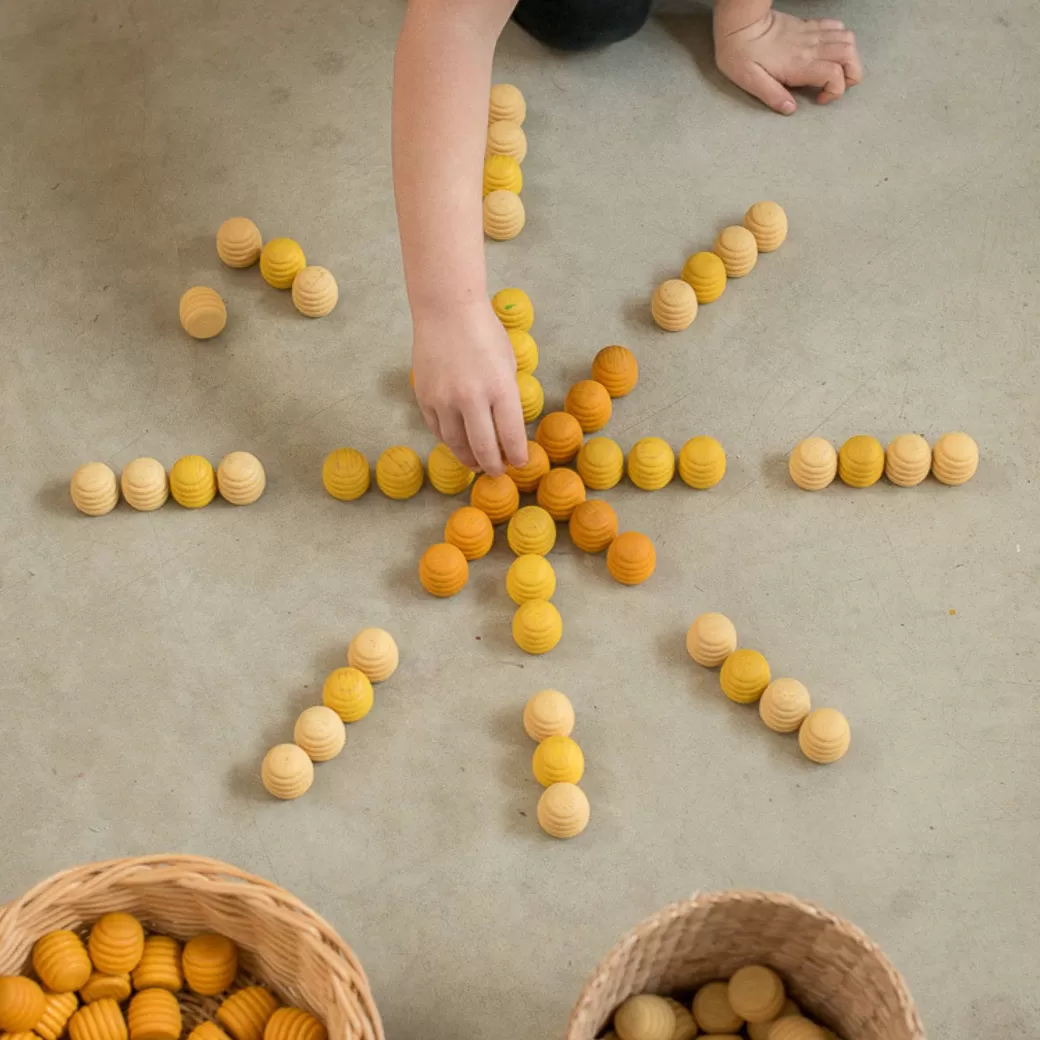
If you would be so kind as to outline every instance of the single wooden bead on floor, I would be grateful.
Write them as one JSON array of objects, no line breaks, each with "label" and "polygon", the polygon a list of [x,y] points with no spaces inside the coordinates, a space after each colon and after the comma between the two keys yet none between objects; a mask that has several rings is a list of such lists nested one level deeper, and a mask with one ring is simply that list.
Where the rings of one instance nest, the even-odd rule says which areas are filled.
[{"label": "single wooden bead on floor", "polygon": [[286,237],[278,237],[267,242],[262,248],[259,262],[261,274],[265,281],[274,288],[284,290],[290,289],[297,274],[307,266],[305,254],[297,242]]},{"label": "single wooden bead on floor", "polygon": [[489,123],[505,120],[510,120],[521,126],[526,118],[526,102],[521,91],[512,84],[502,83],[493,85],[490,91],[488,112],[489,118]]},{"label": "single wooden bead on floor", "polygon": [[177,459],[169,473],[170,494],[178,504],[185,508],[194,509],[203,508],[211,503],[216,496],[217,488],[216,474],[211,463],[200,455],[187,455]]},{"label": "single wooden bead on floor", "polygon": [[517,288],[504,288],[495,293],[491,299],[492,309],[506,330],[517,329],[528,332],[534,323],[534,310],[532,301],[526,292]]},{"label": "single wooden bead on floor", "polygon": [[727,278],[734,279],[746,276],[756,265],[758,254],[757,242],[751,231],[741,225],[733,225],[721,230],[715,240],[712,251],[719,256],[725,267]]},{"label": "single wooden bead on floor", "polygon": [[575,471],[564,467],[556,467],[543,477],[539,484],[536,497],[538,505],[547,510],[556,522],[568,522],[576,506],[586,500],[586,491],[584,483]]},{"label": "single wooden bead on floor", "polygon": [[828,764],[836,761],[843,757],[850,745],[850,728],[847,720],[841,712],[830,708],[819,708],[807,715],[799,729],[799,746],[805,757],[818,764]]},{"label": "single wooden bead on floor", "polygon": [[525,225],[526,217],[524,205],[519,195],[511,191],[503,190],[495,190],[484,196],[482,204],[483,226],[486,237],[499,241],[507,241],[517,237]]},{"label": "single wooden bead on floor", "polygon": [[370,680],[359,668],[349,666],[335,669],[328,675],[323,685],[322,698],[324,706],[333,710],[344,724],[355,722],[366,716],[372,708],[374,701],[374,694]]},{"label": "single wooden bead on floor", "polygon": [[620,345],[608,345],[597,353],[592,363],[591,378],[601,383],[607,390],[611,398],[624,397],[634,389],[638,382],[639,371],[637,359],[630,349]]},{"label": "single wooden bead on floor", "polygon": [[562,637],[562,618],[554,605],[546,600],[529,600],[519,606],[514,615],[512,626],[513,639],[521,649],[530,654],[537,655],[547,653],[557,645]]},{"label": "single wooden bead on floor", "polygon": [[607,501],[600,499],[593,499],[579,504],[572,513],[569,523],[569,531],[571,539],[575,546],[584,552],[593,554],[601,552],[609,547],[617,535],[618,527],[618,520],[615,512]]},{"label": "single wooden bead on floor", "polygon": [[715,486],[723,479],[726,471],[726,456],[721,444],[715,438],[708,436],[696,436],[687,441],[679,451],[677,468],[681,479],[690,487],[700,490],[705,490]]},{"label": "single wooden bead on floor", "polygon": [[644,437],[637,441],[630,450],[627,461],[627,469],[629,478],[635,486],[647,491],[660,490],[672,481],[675,470],[675,455],[670,445],[660,437]]},{"label": "single wooden bead on floor", "polygon": [[579,783],[584,771],[584,757],[581,748],[570,736],[560,735],[553,735],[538,744],[532,756],[532,769],[535,777],[544,787],[560,782]]},{"label": "single wooden bead on floor", "polygon": [[319,265],[307,265],[296,274],[291,287],[291,298],[298,312],[309,318],[319,318],[327,316],[335,309],[339,296],[338,285],[334,276],[328,269]]},{"label": "single wooden bead on floor", "polygon": [[654,292],[651,302],[651,312],[655,322],[665,331],[676,332],[686,329],[696,319],[698,306],[697,298],[693,289],[683,279],[670,279],[660,284]]},{"label": "single wooden bead on floor", "polygon": [[726,288],[727,278],[725,266],[721,258],[713,252],[702,251],[689,256],[682,269],[681,278],[694,290],[699,306],[713,302],[721,296]]},{"label": "single wooden bead on floor", "polygon": [[788,467],[790,477],[795,484],[804,490],[815,491],[824,489],[832,483],[837,473],[838,465],[838,456],[833,446],[823,438],[813,436],[800,441],[791,452]]},{"label": "single wooden bead on floor", "polygon": [[933,452],[932,473],[941,483],[951,486],[957,486],[965,483],[975,475],[979,462],[979,452],[977,444],[971,436],[962,432],[945,433],[936,443]]},{"label": "single wooden bead on floor", "polygon": [[762,721],[769,729],[779,733],[790,733],[796,731],[811,710],[811,700],[807,689],[801,682],[792,678],[778,678],[771,681],[763,693],[759,702],[759,711]]},{"label": "single wooden bead on floor", "polygon": [[222,497],[232,505],[241,506],[252,504],[259,499],[266,487],[266,475],[260,460],[253,454],[243,451],[235,451],[224,456],[217,469],[216,476],[218,489]]},{"label": "single wooden bead on floor", "polygon": [[391,499],[400,501],[409,499],[419,492],[423,485],[425,477],[422,461],[414,450],[406,446],[398,445],[386,449],[379,457],[376,468],[376,483],[382,493]]},{"label": "single wooden bead on floor", "polygon": [[838,452],[838,475],[842,482],[853,488],[865,488],[873,485],[880,479],[884,471],[885,461],[885,452],[879,441],[874,437],[863,435],[849,437]]},{"label": "single wooden bead on floor", "polygon": [[187,941],[182,954],[182,966],[186,982],[190,990],[202,996],[215,996],[231,986],[238,974],[238,951],[234,942],[221,934],[203,933]]},{"label": "single wooden bead on floor", "polygon": [[912,487],[921,483],[928,475],[932,462],[932,451],[925,438],[917,434],[903,434],[893,439],[885,449],[885,475],[892,484],[903,487]]},{"label": "single wooden bead on floor", "polygon": [[166,502],[169,495],[169,485],[168,476],[164,467],[158,460],[148,457],[141,457],[133,460],[124,467],[120,479],[120,487],[124,499],[130,507],[138,511],[153,511],[159,508]]},{"label": "single wooden bead on floor", "polygon": [[449,518],[444,530],[444,540],[460,549],[468,562],[482,558],[490,551],[494,540],[494,528],[486,513],[471,506],[465,506],[455,511]]},{"label": "single wooden bead on floor", "polygon": [[501,190],[513,192],[519,194],[523,186],[523,176],[519,162],[511,156],[500,154],[494,154],[485,159],[483,170],[483,196],[487,195],[493,191]]},{"label": "single wooden bead on floor", "polygon": [[537,344],[529,332],[519,329],[507,329],[507,334],[514,352],[518,372],[533,374],[538,367],[539,359]]},{"label": "single wooden bead on floor", "polygon": [[399,652],[397,644],[389,632],[375,627],[363,629],[353,638],[348,647],[348,665],[361,671],[373,683],[383,682],[391,676],[399,665]]},{"label": "single wooden bead on floor", "polygon": [[569,699],[561,692],[551,689],[546,689],[535,694],[527,701],[523,713],[523,723],[526,734],[537,742],[541,742],[551,736],[570,736],[575,724],[575,712]]},{"label": "single wooden bead on floor", "polygon": [[332,708],[322,705],[308,707],[297,718],[294,728],[293,740],[308,756],[314,762],[324,762],[335,758],[343,749],[346,739],[345,725],[339,716]]},{"label": "single wooden bead on floor", "polygon": [[535,441],[528,440],[527,444],[528,450],[528,462],[522,467],[506,466],[506,472],[517,486],[518,490],[523,493],[535,493],[541,480],[549,471],[552,466],[544,448]]},{"label": "single wooden bead on floor", "polygon": [[89,462],[77,468],[70,481],[70,495],[75,506],[83,514],[95,517],[105,515],[115,508],[119,500],[119,486],[114,472],[103,462]]},{"label": "single wooden bead on floor", "polygon": [[181,297],[179,303],[179,319],[182,327],[193,339],[206,340],[215,337],[225,328],[227,321],[227,310],[224,301],[216,291],[206,286],[194,286],[186,291]]},{"label": "single wooden bead on floor", "polygon": [[609,490],[619,483],[624,473],[625,458],[620,446],[613,440],[604,436],[592,437],[583,444],[577,456],[576,465],[578,473],[587,487],[594,490]]},{"label": "single wooden bead on floor", "polygon": [[226,265],[233,268],[247,268],[258,262],[263,244],[261,233],[256,224],[247,217],[233,217],[223,222],[218,230],[216,237],[216,247],[219,258]]},{"label": "single wooden bead on floor", "polygon": [[704,667],[711,668],[718,667],[736,650],[738,642],[737,633],[733,622],[721,613],[706,613],[698,616],[691,625],[686,635],[686,647],[694,661]]},{"label": "single wooden bead on floor", "polygon": [[551,785],[545,789],[539,799],[537,807],[537,818],[540,826],[550,836],[560,839],[567,839],[577,836],[586,829],[590,816],[590,808],[588,800],[584,793],[576,784],[562,782]]},{"label": "single wooden bead on floor", "polygon": [[555,522],[549,513],[539,505],[522,507],[510,518],[507,530],[507,539],[510,547],[517,556],[528,554],[547,555],[555,545],[557,535]]},{"label": "single wooden bead on floor", "polygon": [[566,412],[552,412],[543,417],[537,428],[535,438],[537,442],[542,446],[551,462],[558,465],[571,461],[579,451],[583,440],[583,431],[578,419]]},{"label": "single wooden bead on floor", "polygon": [[547,559],[543,556],[536,554],[527,554],[517,557],[509,567],[506,577],[506,589],[511,599],[519,605],[534,600],[550,600],[555,592],[556,586],[555,572]]},{"label": "single wooden bead on floor", "polygon": [[323,484],[327,492],[333,497],[341,501],[354,501],[363,496],[369,488],[371,477],[370,467],[364,454],[352,448],[342,447],[334,450],[324,460],[322,471]]},{"label": "single wooden bead on floor", "polygon": [[648,579],[653,573],[656,566],[656,553],[652,541],[642,533],[629,531],[617,535],[607,550],[607,567],[612,577],[621,584],[632,586],[640,584]]},{"label": "single wooden bead on floor", "polygon": [[464,555],[460,549],[450,543],[444,542],[429,547],[422,555],[419,565],[419,578],[423,588],[432,595],[439,598],[447,598],[455,595],[464,587],[468,580],[468,564]]},{"label": "single wooden bead on floor", "polygon": [[309,790],[313,782],[314,774],[313,763],[304,750],[295,744],[285,743],[271,748],[263,760],[261,768],[261,776],[264,787],[275,797],[282,800],[292,800],[301,796]]},{"label": "single wooden bead on floor", "polygon": [[540,383],[534,375],[523,371],[518,371],[516,377],[522,412],[525,423],[530,423],[538,419],[544,407],[544,392]]},{"label": "single wooden bead on floor", "polygon": [[788,220],[785,212],[777,203],[770,201],[761,201],[752,205],[746,212],[743,224],[753,235],[759,253],[766,253],[774,251],[780,247],[786,239],[788,231]]},{"label": "single wooden bead on floor", "polygon": [[474,481],[469,504],[484,511],[495,526],[505,523],[514,515],[519,507],[519,492],[509,475],[503,474],[497,478],[483,473]]},{"label": "single wooden bead on floor", "polygon": [[564,411],[576,418],[584,434],[597,431],[606,425],[611,416],[612,409],[611,398],[606,388],[600,382],[591,379],[579,381],[571,387],[565,398]]},{"label": "single wooden bead on floor", "polygon": [[485,156],[498,155],[509,155],[519,163],[523,162],[527,154],[527,139],[521,125],[513,120],[500,120],[489,123],[487,131]]},{"label": "single wooden bead on floor", "polygon": [[474,481],[476,474],[456,458],[447,445],[440,443],[433,448],[427,458],[427,474],[433,487],[442,494],[449,496],[457,495],[468,488]]},{"label": "single wooden bead on floor", "polygon": [[765,657],[759,651],[751,649],[739,649],[730,654],[723,663],[720,673],[720,684],[725,695],[732,701],[742,704],[754,703],[759,699],[769,684],[771,678],[769,665]]}]

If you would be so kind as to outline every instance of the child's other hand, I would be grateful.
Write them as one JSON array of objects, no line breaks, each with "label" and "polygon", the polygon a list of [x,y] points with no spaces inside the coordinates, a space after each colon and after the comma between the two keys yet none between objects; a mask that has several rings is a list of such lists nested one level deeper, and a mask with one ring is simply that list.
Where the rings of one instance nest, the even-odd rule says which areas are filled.
[{"label": "child's other hand", "polygon": [[507,335],[487,300],[471,307],[462,306],[424,316],[416,315],[414,325],[413,360],[416,395],[428,427],[466,465],[497,477],[504,472],[505,460],[516,467],[527,463],[527,439],[516,380],[516,359]]},{"label": "child's other hand", "polygon": [[818,103],[826,104],[842,96],[847,87],[859,83],[862,77],[862,67],[853,32],[846,29],[843,22],[834,19],[804,20],[779,12],[771,11],[748,25],[725,25],[725,19],[716,18],[715,33],[716,65],[729,79],[776,111],[786,115],[794,112],[797,103],[786,87],[819,87]]}]

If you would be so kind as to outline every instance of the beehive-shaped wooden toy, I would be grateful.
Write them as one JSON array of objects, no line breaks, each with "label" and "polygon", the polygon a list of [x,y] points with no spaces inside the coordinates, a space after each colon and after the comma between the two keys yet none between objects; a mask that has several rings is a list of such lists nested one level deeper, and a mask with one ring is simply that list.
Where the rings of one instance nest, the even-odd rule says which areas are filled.
[{"label": "beehive-shaped wooden toy", "polygon": [[874,437],[863,435],[849,437],[838,452],[838,474],[841,481],[853,488],[866,488],[877,482],[883,474],[885,463],[885,452],[879,441]]},{"label": "beehive-shaped wooden toy", "polygon": [[353,501],[363,496],[370,486],[370,467],[364,455],[360,452],[348,447],[342,447],[334,450],[325,458],[322,469],[322,481],[327,492],[333,497],[341,501]]},{"label": "beehive-shaped wooden toy", "polygon": [[327,1040],[326,1027],[315,1017],[302,1009],[287,1007],[282,1007],[273,1013],[267,1023],[264,1034],[264,1040]]},{"label": "beehive-shaped wooden toy", "polygon": [[786,1016],[774,1022],[768,1034],[769,1040],[826,1040],[826,1034],[822,1029],[810,1020],[800,1016]]},{"label": "beehive-shaped wooden toy", "polygon": [[723,663],[720,673],[720,683],[723,691],[729,699],[737,703],[746,704],[756,702],[761,696],[771,680],[769,665],[765,657],[759,651],[751,649],[738,649],[728,656]]},{"label": "beehive-shaped wooden toy", "polygon": [[490,91],[489,106],[489,123],[497,122],[503,120],[509,120],[522,125],[526,117],[526,103],[522,92],[512,84],[500,83],[492,86]]},{"label": "beehive-shaped wooden toy", "polygon": [[648,994],[641,994],[628,997],[615,1011],[613,1025],[620,1040],[672,1040],[674,1034],[676,1021],[674,1012],[666,1000],[659,996]]},{"label": "beehive-shaped wooden toy", "polygon": [[521,493],[531,493],[536,492],[541,480],[550,470],[550,462],[544,448],[534,440],[527,443],[528,451],[528,463],[521,467],[507,466],[506,472],[514,482]]},{"label": "beehive-shaped wooden toy", "polygon": [[820,708],[809,713],[799,727],[799,745],[803,754],[812,761],[819,764],[827,764],[838,760],[847,752],[850,742],[850,728],[847,720],[841,712],[830,708]]},{"label": "beehive-shaped wooden toy", "polygon": [[920,484],[927,476],[931,467],[932,451],[925,438],[917,434],[908,433],[896,437],[887,446],[885,452],[885,475],[892,484],[904,487],[911,487]]},{"label": "beehive-shaped wooden toy", "polygon": [[519,606],[514,615],[512,626],[513,638],[517,645],[528,654],[539,655],[549,652],[558,644],[562,636],[562,618],[554,605],[546,600],[529,600]]},{"label": "beehive-shaped wooden toy", "polygon": [[636,442],[630,450],[627,461],[628,476],[632,483],[643,490],[651,491],[663,488],[673,479],[675,468],[675,454],[666,441],[657,437],[644,437]]},{"label": "beehive-shaped wooden toy", "polygon": [[659,285],[652,296],[651,305],[652,316],[657,324],[666,331],[675,332],[685,330],[696,318],[698,304],[694,290],[683,279],[669,279]]},{"label": "beehive-shaped wooden toy", "polygon": [[519,162],[511,156],[500,154],[490,155],[485,160],[483,170],[483,195],[500,190],[513,192],[519,194],[523,185],[523,177]]},{"label": "beehive-shaped wooden toy", "polygon": [[116,912],[103,915],[92,927],[88,943],[89,955],[94,966],[98,971],[108,974],[117,974],[131,972],[141,960],[144,948],[144,934],[142,926],[132,915]]},{"label": "beehive-shaped wooden toy", "polygon": [[470,500],[471,505],[482,510],[487,514],[493,525],[498,525],[507,522],[519,508],[519,491],[507,473],[495,478],[487,474],[481,474],[474,483]]},{"label": "beehive-shaped wooden toy", "polygon": [[177,998],[168,989],[153,988],[140,991],[131,1000],[127,1016],[130,1040],[179,1040],[182,1029],[182,1020],[180,1008]]},{"label": "beehive-shaped wooden toy", "polygon": [[339,295],[338,284],[332,273],[325,267],[318,265],[309,265],[301,269],[292,281],[291,296],[294,305],[301,314],[310,318],[318,318],[326,316],[336,307]]},{"label": "beehive-shaped wooden toy", "polygon": [[618,520],[615,512],[607,501],[600,499],[594,499],[579,504],[572,513],[569,523],[569,533],[574,545],[582,551],[595,554],[607,549],[616,537],[618,529]]},{"label": "beehive-shaped wooden toy", "polygon": [[222,497],[230,504],[240,506],[252,504],[262,495],[266,487],[266,475],[260,460],[253,454],[243,451],[237,451],[226,454],[219,464],[216,475],[218,489]]},{"label": "beehive-shaped wooden toy", "polygon": [[511,191],[495,190],[485,196],[482,203],[483,225],[485,234],[493,240],[506,241],[513,239],[522,231],[526,221],[525,209],[519,195]]},{"label": "beehive-shaped wooden toy", "polygon": [[494,535],[493,525],[485,512],[470,505],[457,509],[450,517],[445,526],[444,540],[449,543],[458,547],[468,561],[479,559],[486,555],[493,545]]},{"label": "beehive-shaped wooden toy", "polygon": [[551,736],[569,736],[573,730],[575,722],[575,712],[569,699],[562,693],[553,689],[545,689],[535,694],[527,701],[523,713],[523,726],[528,736],[539,743]]},{"label": "beehive-shaped wooden toy", "polygon": [[634,389],[638,382],[639,372],[637,359],[630,349],[620,345],[608,345],[600,350],[595,356],[591,370],[591,378],[604,386],[611,398],[624,397]]},{"label": "beehive-shaped wooden toy", "polygon": [[695,994],[692,1005],[692,1013],[699,1028],[704,1032],[717,1034],[736,1033],[745,1025],[743,1019],[737,1014],[729,1003],[727,982],[715,981],[702,986]]},{"label": "beehive-shaped wooden toy", "polygon": [[689,486],[695,489],[708,489],[718,484],[726,473],[726,456],[723,447],[715,438],[708,436],[697,436],[687,441],[680,450],[678,458],[678,471],[681,479]]},{"label": "beehive-shaped wooden toy", "polygon": [[525,423],[530,423],[538,419],[542,412],[544,405],[544,392],[540,383],[532,374],[524,372],[518,372],[516,378],[523,416]]},{"label": "beehive-shaped wooden toy", "polygon": [[491,300],[493,310],[501,323],[507,330],[516,329],[528,332],[534,323],[534,310],[532,302],[527,293],[517,288],[504,288],[495,293]]},{"label": "beehive-shaped wooden toy", "polygon": [[34,944],[32,956],[33,967],[43,986],[52,993],[68,993],[80,989],[90,977],[92,966],[85,946],[79,936],[69,930],[57,930],[44,935]]},{"label": "beehive-shaped wooden toy", "polygon": [[777,678],[769,683],[759,700],[759,711],[762,721],[769,729],[779,733],[790,733],[796,731],[811,710],[811,699],[808,691],[802,683],[792,678]]},{"label": "beehive-shaped wooden toy", "polygon": [[231,1040],[227,1033],[214,1022],[210,1021],[203,1021],[192,1030],[188,1036],[188,1040]]},{"label": "beehive-shaped wooden toy", "polygon": [[447,598],[459,593],[468,580],[468,564],[464,555],[458,547],[446,542],[433,544],[425,551],[420,559],[418,571],[420,583],[432,595],[439,598]]},{"label": "beehive-shaped wooden toy", "polygon": [[770,968],[759,965],[748,965],[737,970],[730,978],[727,992],[730,1005],[735,1013],[746,1022],[762,1022],[776,1019],[784,1005],[786,997],[784,985],[779,975]]},{"label": "beehive-shaped wooden toy", "polygon": [[183,507],[193,509],[206,507],[214,499],[217,489],[216,476],[211,463],[200,455],[187,455],[177,459],[169,473],[169,486],[171,495],[177,503]]},{"label": "beehive-shaped wooden toy", "polygon": [[605,426],[610,419],[612,410],[611,398],[606,388],[596,380],[589,379],[580,381],[571,387],[565,398],[564,411],[575,417],[584,433],[594,432]]},{"label": "beehive-shaped wooden toy", "polygon": [[101,998],[82,1007],[71,1016],[68,1025],[69,1040],[127,1040],[128,1033],[126,1022],[117,1002],[110,998]]},{"label": "beehive-shaped wooden toy", "polygon": [[527,151],[527,141],[525,133],[520,124],[514,120],[508,119],[492,122],[488,125],[486,143],[485,156],[500,155],[506,155],[511,157],[521,164],[526,157]]},{"label": "beehive-shaped wooden toy", "polygon": [[405,446],[397,445],[386,449],[379,457],[376,468],[376,483],[380,490],[389,498],[396,500],[406,500],[418,493],[424,483],[424,473],[422,461],[414,450]]},{"label": "beehive-shaped wooden toy", "polygon": [[184,983],[181,962],[182,953],[180,945],[176,939],[163,935],[151,935],[146,938],[142,958],[133,972],[133,985],[136,990],[163,989],[176,994],[183,988]]},{"label": "beehive-shaped wooden toy", "polygon": [[584,771],[584,758],[581,748],[571,737],[563,735],[553,735],[538,744],[532,756],[532,768],[535,778],[545,787],[559,782],[579,783]]},{"label": "beehive-shaped wooden toy", "polygon": [[79,511],[89,516],[102,516],[112,511],[119,502],[119,486],[114,472],[103,462],[89,462],[77,468],[70,481],[70,495],[75,506]]},{"label": "beehive-shaped wooden toy", "polygon": [[535,554],[526,554],[516,558],[508,569],[506,577],[506,588],[511,599],[519,605],[534,600],[549,600],[555,592],[556,586],[555,572],[546,557]]},{"label": "beehive-shaped wooden toy", "polygon": [[431,451],[427,460],[427,473],[434,488],[443,495],[456,495],[467,489],[474,481],[476,474],[461,462],[457,458],[445,444],[439,443]]},{"label": "beehive-shaped wooden toy", "polygon": [[754,204],[746,211],[743,224],[753,234],[758,253],[766,253],[774,251],[780,247],[786,239],[788,231],[788,220],[785,212],[777,203],[770,201],[762,201]]},{"label": "beehive-shaped wooden toy", "polygon": [[307,792],[313,783],[314,775],[313,764],[304,750],[291,742],[274,746],[268,752],[263,760],[261,768],[261,778],[264,786],[271,795],[282,800],[293,800]]},{"label": "beehive-shaped wooden toy", "polygon": [[962,432],[950,432],[940,437],[933,451],[932,472],[936,479],[946,485],[957,486],[965,483],[972,478],[977,470],[979,461],[979,453],[977,444],[971,436]]},{"label": "beehive-shaped wooden toy", "polygon": [[185,944],[182,955],[182,967],[187,986],[194,992],[203,996],[215,996],[229,988],[238,974],[238,951],[235,943],[223,935],[205,933],[194,937]]},{"label": "beehive-shaped wooden toy", "polygon": [[517,371],[533,374],[537,368],[539,361],[539,356],[536,342],[528,331],[520,329],[507,329],[507,334],[513,349],[516,361]]},{"label": "beehive-shaped wooden toy", "polygon": [[722,613],[705,613],[697,617],[689,628],[686,639],[686,647],[693,660],[704,667],[712,668],[722,665],[727,657],[736,650],[738,641],[736,629],[732,621]]},{"label": "beehive-shaped wooden toy", "polygon": [[733,279],[746,276],[756,265],[758,253],[757,244],[753,234],[745,227],[738,225],[732,225],[721,230],[715,240],[712,251],[719,256],[724,265],[727,277]]},{"label": "beehive-shaped wooden toy", "polygon": [[131,461],[123,469],[120,480],[121,491],[124,499],[131,508],[140,511],[152,511],[161,507],[167,500],[169,493],[169,482],[165,468],[158,460],[148,457],[141,457]]},{"label": "beehive-shaped wooden toy", "polygon": [[324,762],[335,758],[343,749],[346,739],[346,732],[343,721],[335,710],[325,705],[308,707],[299,715],[294,726],[293,742],[303,750],[313,762]]},{"label": "beehive-shaped wooden toy", "polygon": [[59,1040],[66,1032],[68,1021],[79,1006],[79,1000],[74,992],[45,992],[46,1007],[43,1015],[37,1022],[29,1038],[34,1034],[41,1040]]},{"label": "beehive-shaped wooden toy", "polygon": [[[770,1031],[775,1023],[776,1019],[761,1023],[747,1023],[746,1028],[749,1040],[768,1040]],[[778,1017],[788,1017],[792,1016],[801,1017],[800,1008],[788,998]]]},{"label": "beehive-shaped wooden toy", "polygon": [[19,976],[2,976],[0,980],[0,1029],[9,1032],[29,1032],[46,1012],[46,997],[40,986],[33,980]]},{"label": "beehive-shaped wooden toy", "polygon": [[557,532],[555,522],[550,514],[539,505],[522,507],[511,517],[507,530],[507,539],[510,547],[517,556],[528,554],[547,555],[555,545]]},{"label": "beehive-shaped wooden toy", "polygon": [[289,238],[279,237],[270,240],[263,246],[259,262],[261,275],[268,284],[277,289],[290,289],[297,274],[307,266],[305,254],[299,244]]},{"label": "beehive-shaped wooden toy", "polygon": [[203,340],[215,337],[225,328],[227,321],[227,312],[225,303],[216,291],[206,286],[195,286],[188,289],[181,297],[179,303],[179,318],[181,326],[192,338]]},{"label": "beehive-shaped wooden toy", "polygon": [[837,452],[828,440],[818,437],[809,437],[799,442],[791,452],[788,466],[789,474],[793,482],[804,490],[811,491],[820,490],[830,485],[837,474],[838,462]]},{"label": "beehive-shaped wooden toy", "polygon": [[233,217],[223,222],[218,230],[216,237],[216,247],[219,258],[226,265],[233,268],[248,268],[259,260],[263,244],[261,233],[256,224],[247,217]]},{"label": "beehive-shaped wooden toy", "polygon": [[362,671],[372,683],[383,682],[391,676],[399,664],[399,651],[396,643],[391,634],[381,628],[365,628],[353,638],[348,647],[348,665]]},{"label": "beehive-shaped wooden toy", "polygon": [[234,1040],[263,1040],[264,1032],[267,1023],[279,1006],[279,1002],[269,990],[262,986],[250,986],[233,994],[224,1001],[218,1009],[216,1015],[218,1021]]},{"label": "beehive-shaped wooden toy", "polygon": [[577,836],[586,829],[590,816],[590,807],[586,795],[576,784],[562,782],[552,784],[544,790],[538,801],[537,810],[537,819],[542,829],[552,837],[560,839],[567,839]]},{"label": "beehive-shaped wooden toy", "polygon": [[85,1004],[94,1003],[101,1000],[114,1000],[118,1005],[128,999],[132,991],[131,977],[129,973],[123,973],[110,975],[97,972],[93,972],[87,982],[80,990],[80,996]]},{"label": "beehive-shaped wooden toy", "polygon": [[574,458],[581,446],[583,437],[582,428],[578,420],[572,415],[565,412],[551,412],[543,417],[536,431],[535,439],[544,449],[551,462],[555,464],[562,464],[568,462]]},{"label": "beehive-shaped wooden toy", "polygon": [[644,534],[633,531],[619,533],[607,550],[607,568],[612,577],[621,584],[630,585],[638,585],[645,581],[653,574],[656,564],[656,553],[652,541]]},{"label": "beehive-shaped wooden toy", "polygon": [[619,445],[610,438],[600,436],[591,438],[583,444],[577,456],[576,465],[578,473],[587,487],[594,490],[608,490],[620,482],[624,472],[624,455]]},{"label": "beehive-shaped wooden toy", "polygon": [[690,1010],[672,997],[664,997],[673,1012],[675,1023],[675,1030],[672,1035],[672,1040],[694,1040],[698,1032],[697,1026]]},{"label": "beehive-shaped wooden toy", "polygon": [[359,668],[349,666],[335,669],[324,681],[322,697],[324,706],[333,710],[344,723],[356,722],[368,714],[374,704],[374,694],[371,681]]},{"label": "beehive-shaped wooden toy", "polygon": [[568,522],[576,506],[586,500],[586,490],[581,478],[574,470],[561,467],[551,469],[542,479],[538,487],[536,497],[538,505],[545,509],[558,522]]},{"label": "beehive-shaped wooden toy", "polygon": [[727,282],[726,268],[721,258],[713,252],[703,251],[693,254],[687,259],[681,273],[682,279],[693,289],[699,306],[713,302],[721,296],[725,290]]}]

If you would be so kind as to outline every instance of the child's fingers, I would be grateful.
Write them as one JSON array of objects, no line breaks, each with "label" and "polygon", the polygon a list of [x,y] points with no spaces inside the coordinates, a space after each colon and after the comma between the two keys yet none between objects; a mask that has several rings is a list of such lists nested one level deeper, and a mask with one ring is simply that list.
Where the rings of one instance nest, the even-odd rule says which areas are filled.
[{"label": "child's fingers", "polygon": [[499,448],[491,411],[489,405],[476,406],[463,416],[469,446],[480,468],[486,473],[492,476],[500,476],[504,471],[504,466]]},{"label": "child's fingers", "polygon": [[425,422],[428,428],[438,440],[443,441],[440,424],[437,414],[434,410],[426,407],[420,403],[420,408]]},{"label": "child's fingers", "polygon": [[460,413],[446,409],[439,413],[440,438],[449,448],[462,464],[472,469],[479,468],[469,443],[464,421]]},{"label": "child's fingers", "polygon": [[788,90],[762,67],[755,62],[746,67],[744,74],[737,82],[742,87],[775,111],[785,115],[792,114],[796,108],[795,100]]},{"label": "child's fingers", "polygon": [[509,464],[517,467],[526,465],[528,458],[527,438],[519,396],[512,388],[492,404],[493,419],[499,439]]},{"label": "child's fingers", "polygon": [[841,30],[845,29],[845,25],[843,21],[836,19],[825,18],[808,22],[807,24],[815,28],[822,30]]},{"label": "child's fingers", "polygon": [[834,62],[815,61],[811,67],[810,83],[822,87],[817,99],[820,104],[827,104],[839,98],[844,94],[846,87],[845,71],[842,65]]},{"label": "child's fingers", "polygon": [[816,59],[837,62],[843,66],[847,86],[854,85],[862,80],[862,66],[856,45],[854,33],[847,31],[824,33],[816,52]]}]

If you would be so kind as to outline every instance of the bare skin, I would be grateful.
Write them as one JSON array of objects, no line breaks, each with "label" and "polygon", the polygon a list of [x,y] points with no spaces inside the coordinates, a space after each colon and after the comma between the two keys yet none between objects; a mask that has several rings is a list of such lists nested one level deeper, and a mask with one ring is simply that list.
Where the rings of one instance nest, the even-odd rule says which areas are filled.
[{"label": "bare skin", "polygon": [[[527,440],[515,379],[515,358],[508,337],[490,307],[485,269],[480,198],[492,61],[496,42],[512,13],[516,0],[410,0],[397,47],[393,107],[394,178],[405,275],[413,323],[413,361],[416,395],[429,429],[466,465],[499,476],[507,463],[520,467],[527,462]],[[835,19],[806,21],[773,11],[770,0],[716,0],[714,20],[716,64],[732,81],[782,115],[794,112],[797,104],[787,87],[817,87],[822,105],[836,99],[861,79],[862,70],[853,34]]]}]

